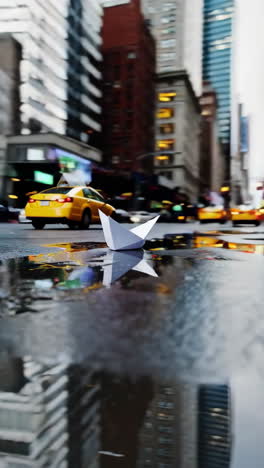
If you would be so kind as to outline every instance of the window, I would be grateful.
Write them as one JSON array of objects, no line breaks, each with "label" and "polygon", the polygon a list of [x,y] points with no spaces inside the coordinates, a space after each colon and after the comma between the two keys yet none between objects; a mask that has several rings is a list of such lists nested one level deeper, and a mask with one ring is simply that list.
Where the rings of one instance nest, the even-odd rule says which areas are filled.
[{"label": "window", "polygon": [[[174,420],[173,419],[173,415],[171,414],[162,413],[158,413],[158,415],[157,415],[159,420],[170,421]],[[160,173],[160,175],[162,175],[165,173]],[[166,173],[167,175],[167,172]]]},{"label": "window", "polygon": [[164,39],[166,40],[161,40],[160,44],[161,48],[167,48],[174,47],[176,44],[176,40],[174,39]]},{"label": "window", "polygon": [[173,440],[172,438],[160,436],[158,440],[159,440],[159,444],[170,445],[172,445],[174,441]]},{"label": "window", "polygon": [[114,80],[119,80],[120,78],[120,67],[119,65],[115,65],[114,70]]},{"label": "window", "polygon": [[62,194],[66,194],[64,195],[68,194],[68,192],[74,187],[72,187],[66,186],[68,187],[62,187],[49,189],[42,192],[43,193]]},{"label": "window", "polygon": [[176,28],[174,27],[169,27],[167,28],[162,30],[161,33],[163,35],[172,34],[176,33]]},{"label": "window", "polygon": [[172,108],[159,108],[157,112],[157,118],[160,119],[166,119],[170,118],[174,116],[174,109]]},{"label": "window", "polygon": [[[158,404],[159,407],[165,409],[172,409],[174,406],[173,402],[164,401],[160,401]],[[169,141],[173,141],[174,144],[174,140],[167,140]]]},{"label": "window", "polygon": [[176,10],[176,4],[172,2],[167,2],[169,3],[165,3],[163,6],[162,10],[165,11],[169,11]]},{"label": "window", "polygon": [[87,198],[103,202],[104,201],[103,197],[100,196],[97,192],[90,189],[83,189],[84,196]]},{"label": "window", "polygon": [[136,57],[136,53],[134,52],[129,52],[127,56],[129,59],[135,59]]},{"label": "window", "polygon": [[114,155],[116,156],[112,156],[112,163],[114,164],[118,164],[120,161],[120,156]]},{"label": "window", "polygon": [[167,124],[163,124],[159,126],[159,130],[161,134],[167,134],[174,133],[174,124],[170,123],[165,123]]},{"label": "window", "polygon": [[158,427],[159,432],[167,434],[169,434],[173,433],[173,430],[171,426],[162,426],[164,425]]},{"label": "window", "polygon": [[164,62],[166,61],[173,60],[175,57],[175,53],[162,53],[161,55],[160,53],[159,60],[160,62]]},{"label": "window", "polygon": [[161,150],[165,151],[168,150],[172,150],[174,149],[174,145],[175,141],[174,139],[166,139],[162,140],[158,140],[157,143],[157,150]]},{"label": "window", "polygon": [[160,102],[170,102],[174,101],[175,96],[176,98],[177,93],[175,92],[160,92],[158,97]]},{"label": "window", "polygon": [[176,18],[176,16],[172,14],[171,15],[165,16],[161,18],[161,23],[163,24],[167,24],[174,23]]},{"label": "window", "polygon": [[173,159],[173,156],[169,155],[167,155],[162,152],[162,154],[156,156],[155,159],[158,163],[159,166],[165,166],[171,163]]}]

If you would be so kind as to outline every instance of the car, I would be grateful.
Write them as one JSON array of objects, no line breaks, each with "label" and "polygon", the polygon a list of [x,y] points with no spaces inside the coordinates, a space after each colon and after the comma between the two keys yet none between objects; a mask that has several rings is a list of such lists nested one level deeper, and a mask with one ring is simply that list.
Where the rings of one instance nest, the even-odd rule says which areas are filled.
[{"label": "car", "polygon": [[0,222],[8,222],[9,218],[9,211],[8,206],[4,205],[5,204],[0,204]]},{"label": "car", "polygon": [[261,210],[255,209],[254,207],[247,205],[240,205],[240,206],[232,208],[231,211],[231,218],[233,226],[235,226],[241,224],[254,224],[255,226],[259,226],[261,221],[261,217],[262,215]]},{"label": "car", "polygon": [[198,210],[198,219],[202,225],[202,223],[210,222],[215,221],[213,222],[218,222],[222,224],[226,223],[228,219],[228,213],[224,208],[223,206],[210,206],[206,207],[199,207]]},{"label": "car", "polygon": [[91,223],[100,223],[99,213],[99,209],[108,216],[114,217],[115,213],[115,209],[110,205],[106,201],[97,191],[90,187],[84,186],[59,186],[45,190],[30,197],[25,208],[26,217],[32,222],[32,226],[36,229],[43,229],[46,224],[54,224],[59,223],[68,225],[69,228],[73,229],[77,228],[82,229],[88,229]]},{"label": "car", "polygon": [[130,221],[134,223],[137,223],[146,222],[152,219],[157,216],[158,216],[158,213],[152,213],[145,211],[133,211],[135,212],[130,212]]},{"label": "car", "polygon": [[26,214],[25,209],[21,209],[19,213],[18,218],[19,223],[24,224],[24,223],[28,223],[32,222],[26,217]]},{"label": "car", "polygon": [[119,222],[120,223],[129,223],[130,221],[130,216],[131,216],[129,212],[125,210],[117,208],[115,211],[115,220]]}]

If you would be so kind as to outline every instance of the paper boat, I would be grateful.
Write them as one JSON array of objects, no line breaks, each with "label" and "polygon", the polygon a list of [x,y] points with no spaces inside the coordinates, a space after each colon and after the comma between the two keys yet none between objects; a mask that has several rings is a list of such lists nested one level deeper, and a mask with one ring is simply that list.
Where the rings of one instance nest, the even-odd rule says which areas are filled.
[{"label": "paper boat", "polygon": [[128,230],[110,217],[105,215],[100,209],[99,213],[102,225],[106,243],[111,250],[130,250],[139,249],[143,247],[146,238],[149,233],[159,218],[158,216],[130,230]]},{"label": "paper boat", "polygon": [[110,263],[103,266],[104,273],[103,280],[103,285],[108,287],[131,270],[137,271],[153,277],[158,277],[155,271],[152,267],[144,258],[144,250],[131,250],[133,251],[119,252],[112,252],[106,257],[105,262],[110,261]]}]

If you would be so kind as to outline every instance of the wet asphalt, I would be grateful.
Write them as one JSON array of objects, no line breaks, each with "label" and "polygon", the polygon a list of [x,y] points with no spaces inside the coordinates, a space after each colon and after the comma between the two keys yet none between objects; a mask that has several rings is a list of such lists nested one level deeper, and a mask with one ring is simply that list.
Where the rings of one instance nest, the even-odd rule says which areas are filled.
[{"label": "wet asphalt", "polygon": [[[65,411],[67,422],[65,445],[67,450],[56,467],[140,467],[166,468],[177,466],[181,468],[206,467],[258,468],[263,466],[262,434],[264,427],[263,403],[264,357],[264,224],[258,228],[242,226],[235,229],[226,225],[187,223],[182,225],[158,224],[151,233],[142,251],[112,252],[107,249],[100,226],[94,226],[88,231],[73,231],[51,227],[42,231],[33,231],[30,225],[0,224],[0,376],[0,424],[7,424],[1,412],[1,404],[7,391],[17,395],[25,390],[25,382],[41,382],[47,374],[53,375],[58,387],[62,365],[66,381]],[[0,467],[2,453],[11,456],[0,435]],[[47,466],[53,466],[48,448],[43,451],[47,457]],[[76,418],[72,416],[72,407],[80,415]],[[81,421],[90,421],[90,431]],[[35,431],[36,439],[40,431],[41,424]],[[20,448],[16,447],[17,457],[21,457]],[[255,427],[254,438],[250,428]]]}]

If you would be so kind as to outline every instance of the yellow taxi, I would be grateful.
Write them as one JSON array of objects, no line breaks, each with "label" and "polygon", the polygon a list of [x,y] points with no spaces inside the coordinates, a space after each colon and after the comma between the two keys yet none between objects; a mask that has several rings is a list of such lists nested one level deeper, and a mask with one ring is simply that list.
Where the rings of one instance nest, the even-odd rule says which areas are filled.
[{"label": "yellow taxi", "polygon": [[90,187],[82,186],[73,187],[67,186],[57,186],[59,187],[50,188],[34,195],[29,199],[25,209],[26,218],[30,220],[35,229],[43,229],[46,224],[57,224],[55,223],[67,224],[72,229],[77,227],[80,229],[88,229],[91,223],[96,223],[100,222],[99,213],[99,209],[105,214],[109,216],[114,216],[116,210],[110,205],[106,201],[97,191]]},{"label": "yellow taxi", "polygon": [[228,220],[228,212],[221,206],[211,206],[207,207],[202,207],[198,208],[198,218],[200,222],[200,223],[204,223],[214,221],[223,224]]},{"label": "yellow taxi", "polygon": [[241,224],[254,224],[255,226],[259,226],[261,221],[261,210],[256,209],[246,205],[241,205],[243,206],[236,207],[231,209],[231,218],[233,226],[235,226]]}]

